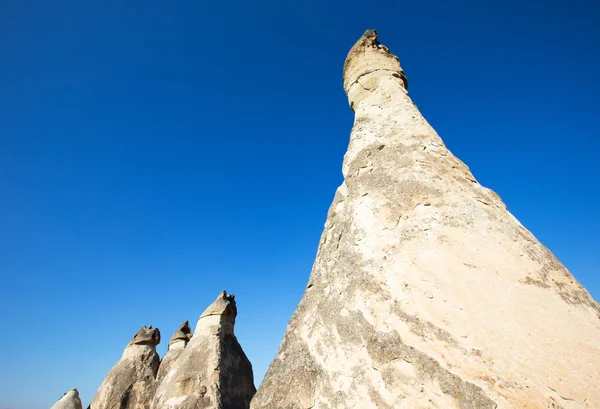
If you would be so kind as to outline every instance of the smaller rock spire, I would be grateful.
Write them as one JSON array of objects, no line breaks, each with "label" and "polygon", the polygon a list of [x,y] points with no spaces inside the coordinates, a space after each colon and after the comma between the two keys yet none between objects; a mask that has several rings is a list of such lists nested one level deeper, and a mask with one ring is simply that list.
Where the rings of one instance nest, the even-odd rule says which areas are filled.
[{"label": "smaller rock spire", "polygon": [[117,407],[122,409],[148,408],[155,391],[155,381],[160,361],[159,356],[156,351],[156,346],[161,342],[160,331],[150,325],[141,328],[127,345],[121,358],[111,370],[100,386],[90,405],[89,409],[101,409]]},{"label": "smaller rock spire", "polygon": [[256,391],[254,385],[252,367],[234,334],[234,326],[237,314],[235,295],[222,291],[213,303],[206,308],[198,320],[193,336],[184,349],[168,351],[167,357],[173,352],[179,353],[177,358],[167,363],[170,367],[163,377],[162,363],[160,379],[152,405],[152,409],[193,409],[202,408],[225,409],[248,409],[250,401]]},{"label": "smaller rock spire", "polygon": [[82,409],[82,403],[77,389],[74,388],[64,394],[62,398],[59,399],[50,409]]},{"label": "smaller rock spire", "polygon": [[171,339],[169,343],[169,350],[176,344],[183,342],[183,346],[185,347],[192,337],[191,329],[188,321],[186,319],[175,332]]},{"label": "smaller rock spire", "polygon": [[160,384],[166,375],[168,374],[172,367],[174,362],[177,360],[184,350],[192,337],[191,329],[188,321],[186,319],[175,332],[169,343],[168,351],[162,360],[157,375],[156,383]]}]

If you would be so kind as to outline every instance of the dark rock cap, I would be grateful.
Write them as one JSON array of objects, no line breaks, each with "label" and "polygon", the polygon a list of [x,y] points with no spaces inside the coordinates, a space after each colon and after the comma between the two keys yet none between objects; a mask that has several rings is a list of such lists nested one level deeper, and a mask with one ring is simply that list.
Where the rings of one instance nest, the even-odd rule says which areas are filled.
[{"label": "dark rock cap", "polygon": [[169,345],[170,345],[176,342],[182,341],[189,342],[192,337],[192,332],[188,321],[186,319],[186,321],[182,323],[178,329],[176,330],[169,343]]},{"label": "dark rock cap", "polygon": [[128,346],[133,345],[152,345],[156,346],[160,343],[161,337],[160,332],[158,328],[152,328],[152,325],[148,326],[145,326],[140,329],[129,343]]},{"label": "dark rock cap", "polygon": [[397,56],[391,53],[387,47],[379,42],[376,30],[365,30],[365,32],[354,45],[349,52],[344,63],[343,74],[344,84],[344,88],[347,94],[353,85],[362,77],[377,71],[386,71],[391,75],[395,76],[400,79],[404,88],[408,90],[408,83]]},{"label": "dark rock cap", "polygon": [[222,316],[233,323],[235,323],[235,319],[237,315],[237,309],[235,299],[235,295],[231,294],[227,295],[227,291],[223,290],[214,302],[204,311],[200,317],[200,319],[209,316],[218,315]]}]

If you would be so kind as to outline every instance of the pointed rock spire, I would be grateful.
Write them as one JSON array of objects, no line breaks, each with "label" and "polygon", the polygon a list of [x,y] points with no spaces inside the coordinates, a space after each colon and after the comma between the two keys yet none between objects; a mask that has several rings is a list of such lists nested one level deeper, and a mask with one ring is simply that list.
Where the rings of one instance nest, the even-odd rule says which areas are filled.
[{"label": "pointed rock spire", "polygon": [[149,326],[140,329],[126,347],[121,358],[107,375],[93,399],[89,409],[104,409],[108,408],[131,409],[139,409],[148,408],[154,393],[156,376],[160,361],[159,357],[156,351],[156,347],[160,342],[160,331]]},{"label": "pointed rock spire", "polygon": [[165,374],[157,388],[152,407],[154,409],[247,409],[250,401],[256,390],[254,386],[252,367],[233,333],[237,310],[234,294],[228,295],[224,290],[211,305],[201,314],[192,338],[176,360],[172,362],[169,371]]},{"label": "pointed rock spire", "polygon": [[63,395],[63,397],[56,402],[50,409],[82,409],[82,403],[80,399],[79,394],[77,389],[74,388],[69,391]]},{"label": "pointed rock spire", "polygon": [[600,307],[557,259],[509,213],[498,195],[479,184],[465,165],[451,153],[408,96],[406,79],[397,58],[378,42],[376,31],[368,30],[349,52],[344,69],[344,87],[356,116],[343,166],[344,183],[339,187],[329,211],[310,279],[303,297],[288,326],[282,344],[250,406],[254,409],[411,408],[499,409],[504,408],[584,408],[600,401]]},{"label": "pointed rock spire", "polygon": [[173,348],[177,348],[177,345],[183,342],[184,346],[191,340],[192,334],[190,326],[188,321],[186,319],[180,326],[176,331],[172,337],[169,343],[169,349]]},{"label": "pointed rock spire", "polygon": [[157,376],[157,383],[160,383],[164,377],[169,371],[172,365],[181,354],[192,337],[191,329],[188,321],[186,320],[175,332],[169,343],[168,351],[161,361]]}]

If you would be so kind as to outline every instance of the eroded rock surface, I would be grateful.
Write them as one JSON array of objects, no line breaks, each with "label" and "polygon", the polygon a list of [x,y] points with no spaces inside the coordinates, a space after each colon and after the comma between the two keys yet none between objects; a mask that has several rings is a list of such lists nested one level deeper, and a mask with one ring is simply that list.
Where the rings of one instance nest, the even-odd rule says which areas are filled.
[{"label": "eroded rock surface", "polygon": [[161,361],[157,376],[157,383],[160,383],[164,377],[169,371],[172,365],[181,354],[192,337],[191,329],[188,321],[186,320],[175,332],[169,343],[168,351]]},{"label": "eroded rock surface", "polygon": [[160,342],[160,331],[149,326],[140,329],[126,347],[121,358],[105,378],[90,405],[89,409],[149,409],[155,388],[155,381],[160,361],[159,356],[156,351],[156,347]]},{"label": "eroded rock surface", "polygon": [[74,388],[64,394],[62,398],[57,401],[50,409],[82,409],[82,403],[77,389]]},{"label": "eroded rock surface", "polygon": [[252,367],[234,334],[234,326],[237,313],[237,309],[234,295],[228,295],[224,290],[211,305],[203,312],[198,321],[192,338],[171,366],[160,382],[152,405],[152,409],[247,409],[256,390],[254,386]]},{"label": "eroded rock surface", "polygon": [[378,42],[377,34],[369,29],[349,52],[344,69],[344,87],[356,116],[343,166],[344,181],[337,191],[329,212],[307,289],[290,322],[280,349],[250,407],[255,409],[430,408],[490,409],[497,408],[543,409],[600,408],[600,307],[551,252],[510,214],[497,194],[479,184],[466,166],[450,152],[408,96],[406,78],[397,58]]}]

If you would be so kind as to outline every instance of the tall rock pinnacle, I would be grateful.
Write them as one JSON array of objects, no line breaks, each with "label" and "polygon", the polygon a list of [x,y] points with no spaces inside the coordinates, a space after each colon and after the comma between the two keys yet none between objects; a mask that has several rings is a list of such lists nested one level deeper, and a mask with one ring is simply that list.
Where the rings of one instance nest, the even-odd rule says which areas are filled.
[{"label": "tall rock pinnacle", "polygon": [[344,88],[356,116],[343,166],[344,181],[337,191],[329,212],[307,289],[288,326],[285,337],[251,405],[252,409],[439,408],[473,409],[514,408],[600,408],[600,307],[551,252],[510,214],[497,194],[479,184],[465,165],[451,153],[408,96],[406,79],[397,58],[378,42],[376,32],[369,29],[349,52],[344,68]]},{"label": "tall rock pinnacle", "polygon": [[224,290],[211,305],[201,314],[192,338],[176,360],[172,362],[170,368],[158,385],[152,405],[152,409],[247,409],[256,390],[254,385],[252,367],[234,334],[234,327],[237,311],[234,294],[228,295]]},{"label": "tall rock pinnacle", "polygon": [[89,409],[107,409],[111,408],[128,409],[148,409],[154,394],[156,376],[160,361],[159,357],[156,351],[156,347],[160,342],[160,331],[149,326],[140,329],[126,347],[121,358],[111,370],[102,383],[93,399]]}]

